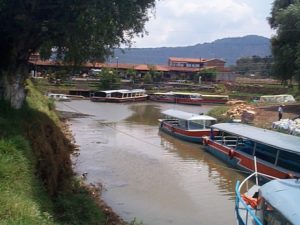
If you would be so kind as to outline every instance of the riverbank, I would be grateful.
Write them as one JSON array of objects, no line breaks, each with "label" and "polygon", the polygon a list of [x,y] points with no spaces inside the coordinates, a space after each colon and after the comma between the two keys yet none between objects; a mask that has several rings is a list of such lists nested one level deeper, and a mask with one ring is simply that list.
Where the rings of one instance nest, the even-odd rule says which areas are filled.
[{"label": "riverbank", "polygon": [[63,130],[67,131],[67,127],[62,125],[54,109],[54,103],[43,97],[30,82],[27,88],[28,96],[25,104],[23,108],[16,111],[3,102],[1,102],[0,113],[0,122],[1,126],[0,135],[0,201],[1,205],[0,212],[0,224],[97,224],[101,225],[106,224],[124,224],[122,220],[116,215],[101,200],[95,201],[100,195],[100,190],[98,186],[86,186],[76,176],[73,171],[70,156],[76,147],[66,136]]},{"label": "riverbank", "polygon": [[[279,103],[277,104],[268,105],[256,104],[245,104],[243,108],[245,108],[249,107],[255,113],[254,120],[250,123],[254,126],[269,129],[273,128],[272,127],[272,123],[276,121],[278,121],[278,108],[280,104]],[[212,116],[217,118],[219,122],[227,122],[231,121],[230,115],[231,114],[227,113],[234,110],[231,110],[238,106],[236,105],[231,105],[233,106],[226,105],[224,106],[220,106],[216,107],[209,112],[208,114]],[[295,102],[297,103],[292,103],[286,104],[283,108],[284,111],[282,119],[292,119],[300,115],[300,102]],[[234,118],[237,119],[241,119],[239,118]]]}]

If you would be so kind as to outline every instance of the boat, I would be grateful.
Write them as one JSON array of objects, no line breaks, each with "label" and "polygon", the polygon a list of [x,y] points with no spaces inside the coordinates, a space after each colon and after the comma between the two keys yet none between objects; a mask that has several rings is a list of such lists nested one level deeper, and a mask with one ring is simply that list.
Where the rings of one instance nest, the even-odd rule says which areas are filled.
[{"label": "boat", "polygon": [[170,135],[183,140],[192,142],[197,143],[202,143],[202,137],[210,134],[210,126],[216,123],[216,119],[212,117],[206,115],[202,115],[190,113],[178,110],[173,109],[169,109],[162,112],[162,113],[167,118],[163,119],[160,119],[160,130]]},{"label": "boat", "polygon": [[149,99],[153,101],[169,103],[176,103],[174,93],[172,92],[164,92],[166,93],[160,92],[156,92],[158,93],[149,94]]},{"label": "boat", "polygon": [[[257,167],[259,172],[278,178],[286,178],[294,175],[299,176],[300,174],[300,138],[298,137],[278,132],[264,129],[244,124],[236,123],[219,123],[211,126],[211,131],[210,135],[203,138],[203,143],[207,151],[226,162],[230,165],[244,171],[250,172],[254,172],[254,156],[257,156]],[[217,130],[219,132],[215,135]]]},{"label": "boat", "polygon": [[157,92],[149,95],[149,99],[153,101],[164,102],[168,103],[187,104],[195,105],[208,104],[222,104],[226,103],[229,99],[229,95],[203,95],[198,93],[180,92],[164,92],[166,93],[161,92]]},{"label": "boat", "polygon": [[71,101],[71,97],[70,99],[67,95],[63,94],[51,93],[49,93],[47,94],[48,98],[58,101],[64,101],[68,102]]},{"label": "boat", "polygon": [[[236,197],[235,212],[237,223],[239,225],[300,225],[300,209],[299,205],[300,199],[300,179],[278,179],[259,172],[254,172],[241,182],[237,181],[235,191]],[[257,181],[248,189],[249,183],[254,183],[251,179],[255,179]],[[259,184],[260,179],[264,183]],[[246,190],[245,193],[241,191]]]},{"label": "boat", "polygon": [[229,96],[227,95],[213,95],[203,94],[201,95],[202,97],[202,103],[207,104],[224,104],[229,101]]},{"label": "boat", "polygon": [[148,95],[147,95],[145,90],[143,89],[135,89],[129,90],[125,89],[122,89],[118,90],[114,90],[100,91],[92,93],[92,94],[90,98],[91,101],[100,102],[118,102],[116,103],[127,102],[144,101],[147,99]]}]

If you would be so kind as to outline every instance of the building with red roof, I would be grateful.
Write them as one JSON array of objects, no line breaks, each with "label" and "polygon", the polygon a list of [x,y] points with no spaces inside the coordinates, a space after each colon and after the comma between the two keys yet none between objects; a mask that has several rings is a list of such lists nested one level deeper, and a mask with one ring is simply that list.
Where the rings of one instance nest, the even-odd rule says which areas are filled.
[{"label": "building with red roof", "polygon": [[[188,80],[192,78],[195,75],[204,70],[210,69],[214,69],[216,73],[215,81],[233,81],[236,76],[230,69],[225,67],[225,61],[221,59],[215,59],[193,58],[184,58],[170,57],[168,60],[168,65],[158,65],[136,64],[117,63],[89,62],[82,65],[81,68],[86,71],[93,69],[100,69],[107,68],[116,69],[120,75],[124,75],[129,70],[134,70],[142,77],[148,72],[152,71],[161,72],[164,78],[169,79],[175,79],[179,77]],[[71,66],[61,62],[52,60],[40,60],[36,53],[30,58],[29,62],[34,68],[38,68],[41,70],[54,69],[58,69],[62,67]]]}]

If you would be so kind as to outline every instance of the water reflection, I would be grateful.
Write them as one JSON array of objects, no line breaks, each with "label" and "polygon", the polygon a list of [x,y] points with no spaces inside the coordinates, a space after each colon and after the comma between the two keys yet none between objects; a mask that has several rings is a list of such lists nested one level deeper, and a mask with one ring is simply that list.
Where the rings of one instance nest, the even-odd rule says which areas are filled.
[{"label": "water reflection", "polygon": [[161,137],[161,144],[168,152],[172,154],[177,154],[181,158],[186,161],[197,161],[201,166],[206,165],[208,173],[208,179],[217,185],[219,189],[224,195],[228,196],[230,200],[234,200],[234,192],[236,180],[241,180],[244,178],[244,174],[239,174],[236,169],[230,167],[209,153],[205,151],[204,147],[198,144],[194,144],[179,140],[165,133],[160,131],[159,134]]},{"label": "water reflection", "polygon": [[170,224],[174,225],[217,224],[235,224],[233,193],[236,179],[242,179],[242,175],[231,169],[211,155],[203,150],[200,145],[181,141],[158,131],[158,123],[157,119],[161,117],[161,111],[173,107],[179,107],[184,110],[195,113],[207,111],[210,107],[180,106],[169,104],[140,103],[136,104],[118,104],[96,103],[84,101],[67,103],[62,108],[74,108],[78,111],[94,116],[87,118],[77,118],[72,121],[72,128],[76,141],[80,146],[80,154],[76,160],[76,169],[79,173],[88,172],[88,182],[102,182],[107,190],[102,194],[110,206],[125,219],[129,221],[136,217],[146,225],[163,225]]}]

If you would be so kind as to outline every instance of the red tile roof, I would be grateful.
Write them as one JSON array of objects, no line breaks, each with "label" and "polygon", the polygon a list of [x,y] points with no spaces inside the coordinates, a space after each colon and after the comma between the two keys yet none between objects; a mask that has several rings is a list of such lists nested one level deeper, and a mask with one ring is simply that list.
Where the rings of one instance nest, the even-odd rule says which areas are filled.
[{"label": "red tile roof", "polygon": [[[200,68],[186,67],[173,67],[165,65],[153,65],[139,64],[111,63],[92,63],[88,62],[83,65],[83,67],[90,68],[105,68],[126,69],[133,69],[139,71],[150,71],[152,68],[157,71],[166,72],[198,72]],[[42,66],[63,66],[67,64],[65,64],[60,62],[49,60],[44,60],[46,61],[40,60],[36,60],[38,61],[33,60],[35,61],[28,61],[31,63],[35,65]],[[218,68],[218,71],[223,72],[231,72],[231,70],[227,68]],[[201,70],[211,68],[217,68],[213,66],[209,66],[211,67],[207,67],[201,68]]]},{"label": "red tile roof", "polygon": [[207,59],[201,58],[184,58],[170,57],[169,60],[173,62],[181,62],[196,63],[202,63],[207,61]]}]

